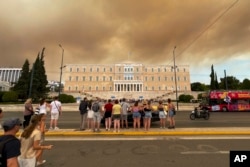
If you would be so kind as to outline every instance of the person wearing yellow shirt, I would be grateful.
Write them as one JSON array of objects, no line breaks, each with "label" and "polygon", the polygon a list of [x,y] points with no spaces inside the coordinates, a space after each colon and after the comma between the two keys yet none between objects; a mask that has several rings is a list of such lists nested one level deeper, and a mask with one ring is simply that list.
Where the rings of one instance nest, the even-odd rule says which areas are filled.
[{"label": "person wearing yellow shirt", "polygon": [[120,132],[120,120],[122,109],[121,105],[120,105],[118,100],[115,100],[115,102],[112,108],[112,115],[114,122],[114,132]]}]

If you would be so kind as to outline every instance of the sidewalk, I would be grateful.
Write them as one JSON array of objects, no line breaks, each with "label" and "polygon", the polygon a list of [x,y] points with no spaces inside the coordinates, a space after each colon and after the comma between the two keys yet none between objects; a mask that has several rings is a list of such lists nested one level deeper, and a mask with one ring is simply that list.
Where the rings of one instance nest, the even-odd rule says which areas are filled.
[{"label": "sidewalk", "polygon": [[[45,136],[61,137],[68,136],[72,137],[87,136],[139,136],[192,136],[198,136],[207,135],[205,136],[219,135],[223,136],[224,135],[233,135],[231,136],[240,135],[250,135],[250,128],[248,127],[236,127],[238,128],[230,127],[226,127],[224,128],[185,128],[167,129],[163,129],[153,128],[148,131],[144,131],[143,129],[138,130],[130,129],[122,129],[119,133],[111,131],[105,131],[105,129],[101,129],[101,132],[95,132],[84,130],[86,131],[81,131],[74,129],[63,129],[48,131]],[[4,130],[0,130],[0,135],[2,135]],[[21,129],[17,136],[23,131]]]}]

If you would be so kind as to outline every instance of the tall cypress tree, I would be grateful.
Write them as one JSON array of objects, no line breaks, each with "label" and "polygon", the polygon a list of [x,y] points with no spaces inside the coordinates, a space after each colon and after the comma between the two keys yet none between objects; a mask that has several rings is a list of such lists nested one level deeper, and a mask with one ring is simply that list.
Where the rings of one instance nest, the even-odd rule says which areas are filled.
[{"label": "tall cypress tree", "polygon": [[33,98],[36,99],[43,98],[41,97],[46,97],[48,92],[49,92],[49,88],[46,87],[48,83],[47,78],[47,77],[44,65],[44,54],[45,48],[43,48],[41,54],[39,52],[34,64],[33,82],[32,89],[32,93],[31,93]]},{"label": "tall cypress tree", "polygon": [[211,67],[211,72],[210,77],[211,79],[210,84],[210,88],[211,90],[215,90],[215,78],[213,64]]},{"label": "tall cypress tree", "polygon": [[216,72],[215,73],[215,89],[219,90],[217,89],[219,89],[219,85]]},{"label": "tall cypress tree", "polygon": [[29,65],[30,65],[28,60],[26,59],[23,65],[21,75],[19,79],[13,88],[13,90],[17,92],[19,96],[19,98],[24,99],[28,98],[29,86],[30,79],[29,72]]}]

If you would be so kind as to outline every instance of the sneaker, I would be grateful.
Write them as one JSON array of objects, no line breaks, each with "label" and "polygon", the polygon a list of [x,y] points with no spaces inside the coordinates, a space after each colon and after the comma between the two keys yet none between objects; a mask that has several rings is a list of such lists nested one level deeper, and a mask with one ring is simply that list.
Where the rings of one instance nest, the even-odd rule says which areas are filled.
[{"label": "sneaker", "polygon": [[53,130],[52,126],[51,128],[50,126],[49,130]]},{"label": "sneaker", "polygon": [[59,130],[59,128],[57,127],[53,128],[56,130]]},{"label": "sneaker", "polygon": [[42,160],[40,163],[38,160],[37,165],[38,166],[43,164],[47,161],[46,160]]}]

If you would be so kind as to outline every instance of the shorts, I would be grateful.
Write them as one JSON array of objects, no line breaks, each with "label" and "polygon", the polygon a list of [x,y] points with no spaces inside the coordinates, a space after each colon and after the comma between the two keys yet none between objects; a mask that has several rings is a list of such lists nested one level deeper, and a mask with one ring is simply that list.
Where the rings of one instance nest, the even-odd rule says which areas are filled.
[{"label": "shorts", "polygon": [[122,120],[127,120],[128,117],[127,114],[122,114],[121,117]]},{"label": "shorts", "polygon": [[152,118],[152,113],[150,111],[146,111],[144,117],[145,118]]},{"label": "shorts", "polygon": [[170,110],[169,113],[169,117],[174,117],[174,114],[173,110]]},{"label": "shorts", "polygon": [[101,113],[99,112],[94,112],[93,116],[93,120],[94,122],[98,122],[98,124],[101,120]]},{"label": "shorts", "polygon": [[58,111],[57,113],[51,113],[51,119],[56,120],[58,120],[59,116],[59,115]]},{"label": "shorts", "polygon": [[92,110],[88,110],[87,114],[87,118],[92,119],[94,115],[94,111]]},{"label": "shorts", "polygon": [[18,161],[19,167],[35,167],[36,165],[36,157],[32,158],[24,158],[18,157]]},{"label": "shorts", "polygon": [[133,112],[133,118],[141,118],[141,116],[140,112]]},{"label": "shorts", "polygon": [[106,111],[104,114],[104,118],[110,118],[112,113],[111,111]]},{"label": "shorts", "polygon": [[121,116],[120,114],[116,114],[112,116],[114,120],[120,120]]},{"label": "shorts", "polygon": [[165,119],[166,117],[165,113],[163,112],[165,111],[159,111],[159,118],[161,119]]}]

